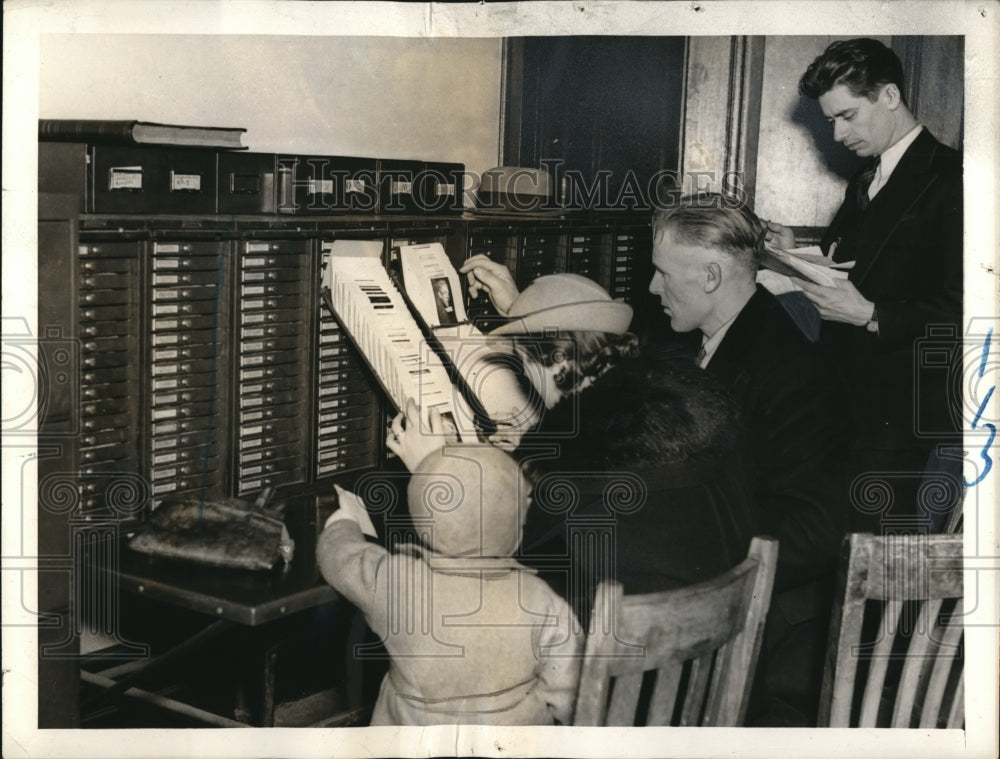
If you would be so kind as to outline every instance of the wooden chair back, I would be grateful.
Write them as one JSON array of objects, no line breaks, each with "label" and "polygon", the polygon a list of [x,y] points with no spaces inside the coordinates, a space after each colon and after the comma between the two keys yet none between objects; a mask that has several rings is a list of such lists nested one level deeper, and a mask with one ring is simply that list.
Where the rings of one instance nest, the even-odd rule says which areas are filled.
[{"label": "wooden chair back", "polygon": [[845,538],[831,627],[819,714],[820,726],[959,728],[964,723],[962,594],[962,535],[947,534],[874,536],[870,534],[851,534]]},{"label": "wooden chair back", "polygon": [[774,538],[753,538],[747,559],[718,578],[681,589],[638,595],[623,595],[621,583],[604,581],[599,585],[588,633],[574,720],[575,725],[632,726],[636,725],[739,726],[743,721],[774,579],[779,544]]}]

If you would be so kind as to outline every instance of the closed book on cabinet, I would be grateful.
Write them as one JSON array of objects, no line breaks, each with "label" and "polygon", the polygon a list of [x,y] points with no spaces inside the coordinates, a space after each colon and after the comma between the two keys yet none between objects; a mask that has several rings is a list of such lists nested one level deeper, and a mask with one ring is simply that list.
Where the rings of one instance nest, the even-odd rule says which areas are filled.
[{"label": "closed book on cabinet", "polygon": [[247,129],[224,127],[173,125],[133,120],[39,119],[39,141],[81,142],[124,145],[164,145],[244,150],[242,135]]}]

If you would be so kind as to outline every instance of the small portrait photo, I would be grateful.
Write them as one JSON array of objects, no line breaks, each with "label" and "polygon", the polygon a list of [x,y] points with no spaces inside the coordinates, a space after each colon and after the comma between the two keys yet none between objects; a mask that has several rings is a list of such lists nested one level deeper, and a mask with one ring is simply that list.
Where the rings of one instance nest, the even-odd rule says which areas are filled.
[{"label": "small portrait photo", "polygon": [[447,277],[439,277],[431,280],[432,287],[434,292],[436,306],[439,324],[443,325],[456,324],[458,321],[456,316],[451,284]]}]

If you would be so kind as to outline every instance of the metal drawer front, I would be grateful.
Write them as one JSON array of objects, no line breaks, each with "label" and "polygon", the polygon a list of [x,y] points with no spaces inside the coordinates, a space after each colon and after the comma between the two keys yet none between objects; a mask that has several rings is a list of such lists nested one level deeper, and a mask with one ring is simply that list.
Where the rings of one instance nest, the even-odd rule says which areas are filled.
[{"label": "metal drawer front", "polygon": [[203,270],[191,271],[178,269],[163,271],[155,271],[152,276],[152,283],[154,287],[184,287],[204,285],[215,286],[219,279],[217,268]]},{"label": "metal drawer front", "polygon": [[304,439],[295,448],[282,472],[271,471],[263,465],[260,450],[301,438],[301,420],[308,412],[309,394],[305,391],[311,371],[307,338],[309,331],[309,245],[302,240],[247,241],[241,245],[238,265],[240,278],[237,321],[239,336],[238,365],[240,369],[238,390],[233,407],[236,415],[235,448],[236,460],[244,463],[249,455],[256,462],[250,469],[242,464],[234,471],[236,491],[243,494],[265,485],[304,480],[308,450]]},{"label": "metal drawer front", "polygon": [[218,175],[217,206],[219,214],[276,213],[276,154],[251,153],[222,151],[218,155]]},{"label": "metal drawer front", "polygon": [[90,156],[88,167],[89,211],[96,213],[153,213],[156,209],[157,203],[155,187],[157,178],[158,166],[156,151],[143,148],[96,145],[89,148]]},{"label": "metal drawer front", "polygon": [[346,213],[375,213],[378,209],[377,162],[373,159],[334,156],[280,155],[277,160],[278,166],[278,209],[280,213],[308,215],[313,214]]},{"label": "metal drawer front", "polygon": [[243,339],[257,339],[263,337],[276,337],[292,335],[302,335],[308,332],[306,325],[295,322],[287,322],[280,324],[243,325],[240,332]]},{"label": "metal drawer front", "polygon": [[219,321],[214,314],[206,314],[202,315],[190,315],[157,317],[152,319],[152,328],[153,332],[169,331],[211,330]]},{"label": "metal drawer front", "polygon": [[158,211],[162,213],[191,214],[213,214],[216,210],[217,179],[216,174],[216,152],[212,150],[161,149],[159,153],[158,167],[153,188]]}]

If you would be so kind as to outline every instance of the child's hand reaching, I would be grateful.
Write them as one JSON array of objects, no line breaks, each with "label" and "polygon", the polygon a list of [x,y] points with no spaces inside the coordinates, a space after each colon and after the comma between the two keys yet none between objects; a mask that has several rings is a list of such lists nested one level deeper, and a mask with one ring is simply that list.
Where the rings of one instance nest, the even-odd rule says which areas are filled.
[{"label": "child's hand reaching", "polygon": [[341,520],[347,520],[355,522],[360,528],[363,534],[373,537],[377,537],[377,533],[365,507],[364,503],[358,496],[335,485],[339,506],[326,521],[324,528],[328,527],[334,522]]}]

